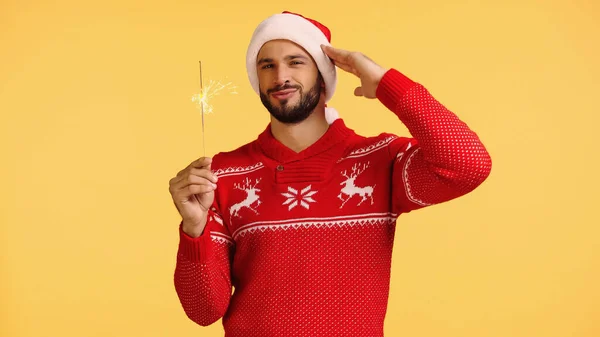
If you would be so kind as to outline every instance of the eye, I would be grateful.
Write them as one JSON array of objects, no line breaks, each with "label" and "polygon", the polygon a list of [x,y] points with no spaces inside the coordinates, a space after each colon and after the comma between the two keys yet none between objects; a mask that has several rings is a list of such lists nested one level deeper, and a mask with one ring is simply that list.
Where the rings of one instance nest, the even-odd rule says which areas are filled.
[{"label": "eye", "polygon": [[268,64],[263,66],[262,65],[261,69],[266,69],[273,66],[271,65],[273,64]]},{"label": "eye", "polygon": [[292,64],[303,64],[303,62],[299,61],[292,61]]}]

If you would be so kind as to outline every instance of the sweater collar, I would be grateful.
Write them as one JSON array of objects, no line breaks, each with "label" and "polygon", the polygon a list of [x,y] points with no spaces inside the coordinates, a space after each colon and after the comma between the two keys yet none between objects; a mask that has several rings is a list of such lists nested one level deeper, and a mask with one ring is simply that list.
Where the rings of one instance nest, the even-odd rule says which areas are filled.
[{"label": "sweater collar", "polygon": [[270,123],[262,133],[258,136],[257,141],[264,154],[268,157],[280,163],[285,163],[305,159],[319,154],[329,149],[335,145],[345,140],[350,136],[354,134],[353,130],[347,127],[342,119],[338,118],[332,122],[326,132],[314,143],[307,148],[298,153],[285,146],[274,137],[271,131],[271,125]]}]

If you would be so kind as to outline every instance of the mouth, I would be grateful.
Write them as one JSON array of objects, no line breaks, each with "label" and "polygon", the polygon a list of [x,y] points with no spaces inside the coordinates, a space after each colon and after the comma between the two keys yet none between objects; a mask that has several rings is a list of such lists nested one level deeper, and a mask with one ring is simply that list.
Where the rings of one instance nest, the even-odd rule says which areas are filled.
[{"label": "mouth", "polygon": [[282,90],[274,92],[271,94],[274,98],[282,100],[283,99],[287,99],[291,97],[297,90],[298,89],[284,89],[286,90]]}]

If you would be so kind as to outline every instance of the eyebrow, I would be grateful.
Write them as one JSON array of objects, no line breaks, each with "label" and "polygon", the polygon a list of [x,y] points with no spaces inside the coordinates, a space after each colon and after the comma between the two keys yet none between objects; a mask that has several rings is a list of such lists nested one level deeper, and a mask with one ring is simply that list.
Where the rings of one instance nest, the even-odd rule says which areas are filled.
[{"label": "eyebrow", "polygon": [[[309,59],[305,56],[301,54],[294,54],[292,55],[288,55],[283,59],[287,60],[300,59],[308,60]],[[257,65],[260,65],[264,63],[269,63],[273,62],[273,59],[271,58],[261,58],[257,63]]]}]

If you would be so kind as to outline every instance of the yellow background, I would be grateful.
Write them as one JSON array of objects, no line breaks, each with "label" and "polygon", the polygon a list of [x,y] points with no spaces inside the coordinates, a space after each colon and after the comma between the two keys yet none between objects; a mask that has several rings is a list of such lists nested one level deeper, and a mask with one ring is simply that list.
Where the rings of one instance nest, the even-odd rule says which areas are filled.
[{"label": "yellow background", "polygon": [[[206,154],[229,150],[254,139],[268,121],[268,114],[246,80],[245,49],[255,25],[266,16],[284,10],[296,11],[323,22],[332,30],[334,46],[363,52],[382,65],[397,68],[426,87],[479,134],[493,157],[492,175],[478,190],[463,198],[403,216],[397,226],[389,307],[385,328],[386,336],[600,337],[600,223],[598,215],[598,163],[600,6],[596,2],[488,1],[311,1],[301,5],[254,1],[102,1],[20,2],[3,0],[0,6],[0,143],[2,147],[0,235],[0,335],[13,337],[72,336],[223,336],[221,321],[205,329],[188,320],[179,304],[172,282],[179,218],[168,193],[168,180],[202,152],[201,118],[189,97],[198,91],[198,60],[202,60],[206,79],[228,80],[238,85],[238,95],[219,95],[213,102],[217,112],[206,117]],[[331,103],[357,132],[370,136],[385,131],[408,136],[406,128],[377,101],[352,96],[358,81],[351,75],[341,73],[339,88]]]}]

